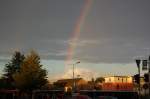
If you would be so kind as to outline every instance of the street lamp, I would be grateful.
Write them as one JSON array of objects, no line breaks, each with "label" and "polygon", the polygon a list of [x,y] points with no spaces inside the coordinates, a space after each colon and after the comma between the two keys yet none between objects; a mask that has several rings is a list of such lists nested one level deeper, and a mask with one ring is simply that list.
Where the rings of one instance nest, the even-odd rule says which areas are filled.
[{"label": "street lamp", "polygon": [[75,70],[75,65],[80,63],[80,61],[79,61],[73,64],[73,91],[75,91],[75,80],[74,73],[75,75],[74,68]]},{"label": "street lamp", "polygon": [[148,61],[148,65],[149,69],[148,69],[149,81],[149,97],[150,95],[150,57],[149,55]]}]

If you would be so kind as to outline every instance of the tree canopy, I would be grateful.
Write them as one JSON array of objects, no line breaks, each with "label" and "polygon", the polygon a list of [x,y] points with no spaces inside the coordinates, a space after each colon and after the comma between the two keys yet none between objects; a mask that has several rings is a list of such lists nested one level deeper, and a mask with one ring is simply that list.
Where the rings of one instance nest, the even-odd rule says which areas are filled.
[{"label": "tree canopy", "polygon": [[96,78],[95,82],[98,83],[102,83],[106,80],[102,77],[97,77],[99,78]]},{"label": "tree canopy", "polygon": [[31,51],[29,55],[26,56],[21,66],[19,71],[14,74],[13,77],[14,78],[16,87],[21,90],[27,91],[31,91],[35,89],[39,89],[44,85],[47,83],[47,72],[44,68],[43,70],[41,63],[40,65],[40,58],[38,54],[34,51]]},{"label": "tree canopy", "polygon": [[19,71],[21,65],[24,59],[25,58],[23,54],[22,54],[18,51],[16,51],[13,55],[11,61],[10,59],[10,63],[9,61],[5,66],[4,71],[3,78],[5,82],[5,84],[6,82],[8,86],[9,84],[9,88],[14,87],[14,80],[12,76],[12,75],[18,71]]}]

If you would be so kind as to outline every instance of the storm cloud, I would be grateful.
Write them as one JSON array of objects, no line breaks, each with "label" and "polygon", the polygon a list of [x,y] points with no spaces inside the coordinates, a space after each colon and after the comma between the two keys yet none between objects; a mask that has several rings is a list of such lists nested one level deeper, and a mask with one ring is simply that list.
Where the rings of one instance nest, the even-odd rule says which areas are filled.
[{"label": "storm cloud", "polygon": [[[70,43],[72,43],[70,40],[76,22],[80,14],[82,8],[86,0],[30,0],[1,0],[0,3],[0,57],[1,55],[0,61],[7,60],[10,56],[14,50],[18,49],[25,53],[31,49],[35,49],[40,54],[42,59],[49,60],[65,60],[67,53],[67,49]],[[143,55],[147,55],[149,50],[150,34],[150,5],[149,7],[150,1],[148,0],[93,0],[92,6],[88,14],[85,19],[85,23],[83,24],[79,39],[75,50],[75,54],[73,58],[77,58],[83,61],[93,63],[131,63],[134,61],[134,57]]]}]

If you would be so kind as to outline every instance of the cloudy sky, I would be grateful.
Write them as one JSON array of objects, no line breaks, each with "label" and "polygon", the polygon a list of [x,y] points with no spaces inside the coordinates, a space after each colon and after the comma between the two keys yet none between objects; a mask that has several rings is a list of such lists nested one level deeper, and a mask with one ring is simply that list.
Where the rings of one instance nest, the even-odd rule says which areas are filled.
[{"label": "cloudy sky", "polygon": [[150,49],[149,45],[150,39],[149,40],[150,34],[150,0],[0,0],[0,73],[1,75],[5,64],[11,59],[12,54],[15,50],[19,50],[24,54],[28,53],[32,49],[37,51],[41,57],[42,63],[49,73],[49,79],[54,79],[64,77],[72,77],[71,64],[65,65],[66,58],[68,53],[68,49],[72,42],[71,43],[72,34],[76,26],[80,16],[85,11],[82,10],[88,1],[91,1],[87,12],[83,22],[80,28],[80,35],[75,43],[76,43],[76,47],[74,49],[74,54],[72,57],[72,64],[79,60],[81,63],[76,65],[76,75],[86,78],[107,75],[132,75],[138,72],[134,60],[137,57],[147,58],[150,53]]}]

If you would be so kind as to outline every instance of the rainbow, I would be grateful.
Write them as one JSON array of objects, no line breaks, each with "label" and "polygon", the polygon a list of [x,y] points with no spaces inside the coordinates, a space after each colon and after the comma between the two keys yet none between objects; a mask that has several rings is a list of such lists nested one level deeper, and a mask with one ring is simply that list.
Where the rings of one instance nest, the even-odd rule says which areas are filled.
[{"label": "rainbow", "polygon": [[81,30],[86,18],[86,16],[87,16],[92,5],[93,0],[85,0],[85,3],[82,9],[81,10],[80,15],[76,22],[75,27],[73,30],[71,37],[72,38],[68,41],[71,41],[71,43],[69,43],[69,46],[67,50],[67,55],[65,65],[71,64],[70,63],[73,59],[75,48],[76,50],[76,46],[78,39],[79,39]]}]

